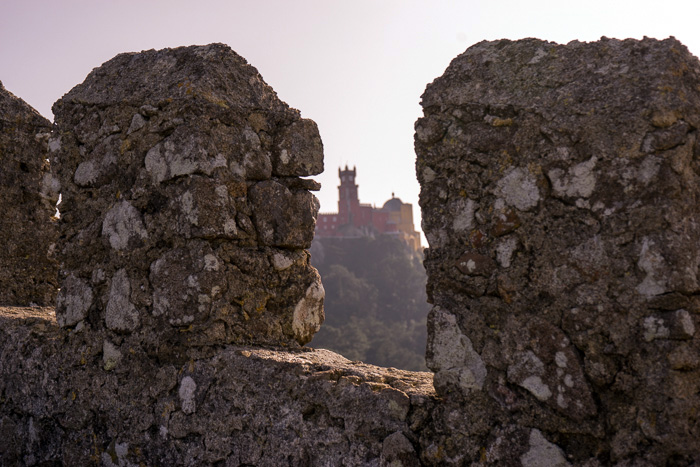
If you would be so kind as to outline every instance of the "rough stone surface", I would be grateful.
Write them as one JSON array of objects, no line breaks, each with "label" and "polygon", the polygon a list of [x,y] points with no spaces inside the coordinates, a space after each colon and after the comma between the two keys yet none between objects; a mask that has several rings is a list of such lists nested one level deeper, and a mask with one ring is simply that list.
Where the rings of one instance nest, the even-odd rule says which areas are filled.
[{"label": "rough stone surface", "polygon": [[430,423],[429,413],[435,402],[431,373],[415,373],[352,362],[327,350],[277,350],[225,345],[214,355],[194,354],[184,362],[161,362],[126,344],[104,342],[94,333],[75,333],[58,327],[50,309],[0,308],[0,461],[0,465],[155,465],[182,466],[218,465],[295,466],[364,465],[419,466],[419,430]]},{"label": "rough stone surface", "polygon": [[61,290],[57,304],[58,324],[68,328],[88,326],[118,346],[144,346],[148,353],[166,358],[191,346],[250,343],[299,346],[309,342],[323,320],[323,288],[305,250],[311,244],[319,203],[309,189],[319,189],[313,181],[300,178],[323,171],[323,149],[316,125],[282,102],[252,66],[223,44],[121,54],[101,66],[54,105],[57,129],[49,142],[55,172],[61,183]]},{"label": "rough stone surface", "polygon": [[[431,303],[427,360],[435,375],[368,366],[323,350],[301,349],[322,322],[323,289],[306,253],[318,205],[309,191],[319,185],[302,177],[322,170],[322,149],[315,125],[284,105],[242,59],[221,45],[121,55],[97,70],[55,106],[58,128],[48,143],[64,199],[58,250],[64,271],[55,314],[52,308],[0,308],[0,465],[231,465],[235,466],[334,465],[405,466],[424,465],[604,466],[696,465],[700,463],[700,345],[698,188],[699,183],[700,64],[674,39],[558,45],[533,39],[480,43],[461,54],[423,96],[425,115],[416,125],[417,166],[425,231],[431,245],[426,258]],[[41,203],[53,203],[58,182],[42,174]],[[33,129],[17,140],[20,147],[34,140]],[[24,181],[17,177],[8,180],[9,193]]]},{"label": "rough stone surface", "polygon": [[58,265],[53,255],[58,234],[56,223],[52,218],[58,198],[57,181],[50,175],[47,142],[52,124],[22,100],[5,89],[0,82],[0,201],[0,246],[0,305],[53,305],[58,287],[57,281]]},{"label": "rough stone surface", "polygon": [[435,371],[435,388],[445,401],[433,417],[442,421],[430,437],[447,464],[463,465],[478,461],[506,465],[689,465],[700,462],[700,340],[696,330],[700,322],[698,268],[700,264],[700,64],[678,40],[603,40],[562,45],[536,40],[481,42],[453,60],[444,75],[430,84],[422,98],[424,116],[416,124],[417,175],[420,182],[424,230],[430,245],[426,258],[429,300],[436,306],[429,316],[428,366]]}]

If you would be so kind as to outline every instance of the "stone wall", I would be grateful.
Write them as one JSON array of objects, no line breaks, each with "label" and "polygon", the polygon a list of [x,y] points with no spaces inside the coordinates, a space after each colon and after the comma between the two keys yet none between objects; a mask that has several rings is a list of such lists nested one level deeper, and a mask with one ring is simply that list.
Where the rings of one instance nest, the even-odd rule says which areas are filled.
[{"label": "stone wall", "polygon": [[[321,323],[323,288],[307,254],[318,206],[310,192],[317,184],[301,177],[322,171],[322,149],[316,126],[282,103],[252,67],[224,45],[192,47],[120,55],[96,70],[55,105],[56,125],[47,145],[63,196],[58,254],[61,261],[61,291],[55,308],[0,308],[0,465],[375,465],[520,465],[524,466],[689,465],[700,463],[700,347],[698,187],[700,144],[700,63],[675,39],[556,44],[530,39],[479,43],[457,58],[423,95],[424,116],[416,124],[417,171],[421,189],[430,302],[428,364],[435,373],[414,373],[351,362],[328,351],[302,348]],[[27,212],[44,210],[57,184],[36,170],[45,182]]]},{"label": "stone wall", "polygon": [[200,466],[204,465],[259,466],[362,465],[419,465],[414,430],[427,422],[434,397],[430,374],[380,368],[351,361],[329,351],[305,349],[293,351],[255,347],[228,346],[209,356],[196,356],[181,364],[168,363],[128,350],[115,363],[111,359],[113,355],[96,332],[72,334],[58,327],[47,309],[0,308],[0,440],[0,465]]},{"label": "stone wall", "polygon": [[61,290],[54,308],[0,308],[0,439],[0,465],[380,465],[419,465],[417,428],[427,424],[434,399],[431,374],[380,368],[351,361],[327,351],[302,348],[323,321],[323,288],[305,250],[311,242],[318,205],[309,189],[318,189],[318,183],[301,177],[322,171],[322,144],[315,124],[279,100],[254,69],[226,46],[214,45],[119,55],[93,72],[54,106],[56,126],[48,145],[62,194],[60,230]]},{"label": "stone wall", "polygon": [[52,305],[56,297],[58,266],[53,256],[58,233],[53,217],[58,196],[56,183],[50,174],[48,160],[47,140],[51,129],[51,124],[23,101],[6,90],[0,82],[0,209],[2,213],[0,219],[0,305]]},{"label": "stone wall", "polygon": [[700,147],[700,63],[676,40],[607,40],[559,45],[538,40],[481,42],[453,60],[444,75],[429,85],[421,100],[425,115],[416,124],[417,175],[420,181],[424,231],[430,244],[425,263],[429,277],[428,294],[434,306],[429,317],[428,365],[435,373],[436,391],[470,417],[485,419],[475,424],[460,422],[445,435],[445,444],[464,429],[470,438],[453,450],[454,456],[498,463],[533,465],[532,445],[549,445],[546,464],[581,463],[594,458],[603,464],[648,465],[687,465],[700,460],[700,340],[696,329],[700,324],[698,269],[700,265]]},{"label": "stone wall", "polygon": [[63,327],[105,332],[106,344],[116,348],[141,346],[148,354],[166,356],[186,347],[233,343],[250,343],[297,346],[309,342],[323,320],[323,289],[317,273],[309,264],[307,251],[313,237],[318,202],[310,191],[320,188],[316,182],[300,178],[323,171],[322,143],[315,124],[281,101],[252,66],[225,45],[214,44],[120,55],[99,67],[54,105],[57,130],[49,144],[62,191],[61,216],[61,289],[57,303],[57,321]]}]

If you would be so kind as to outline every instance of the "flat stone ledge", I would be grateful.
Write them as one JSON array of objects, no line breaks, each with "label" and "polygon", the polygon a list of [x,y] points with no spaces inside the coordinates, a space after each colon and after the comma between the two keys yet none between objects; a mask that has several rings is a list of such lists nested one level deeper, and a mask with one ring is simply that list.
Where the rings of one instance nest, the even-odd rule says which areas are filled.
[{"label": "flat stone ledge", "polygon": [[41,332],[58,332],[54,307],[12,307],[2,306],[0,309],[0,332],[7,331],[11,328],[16,328],[22,326],[33,326],[33,330]]},{"label": "flat stone ledge", "polygon": [[32,465],[55,462],[80,466],[97,459],[105,465],[242,465],[385,465],[402,458],[405,465],[421,465],[423,431],[432,424],[432,414],[437,403],[431,373],[385,368],[352,361],[325,349],[286,349],[243,346],[191,349],[186,358],[169,362],[150,357],[129,345],[129,340],[113,340],[100,333],[59,329],[52,308],[2,307],[0,317],[0,433],[12,433],[11,442],[0,447],[0,465]]},{"label": "flat stone ledge", "polygon": [[[327,376],[328,380],[337,380],[343,376],[354,376],[360,378],[361,382],[367,382],[385,384],[403,391],[410,395],[419,395],[434,398],[433,373],[408,371],[391,367],[386,368],[347,359],[341,355],[325,349],[306,348],[291,350],[286,350],[248,346],[227,346],[220,354],[233,354],[251,359],[253,361],[282,363],[299,366],[315,375]],[[54,307],[0,307],[0,332],[8,332],[11,328],[30,327],[31,331],[39,336],[48,337],[53,334],[64,333],[57,325]]]}]

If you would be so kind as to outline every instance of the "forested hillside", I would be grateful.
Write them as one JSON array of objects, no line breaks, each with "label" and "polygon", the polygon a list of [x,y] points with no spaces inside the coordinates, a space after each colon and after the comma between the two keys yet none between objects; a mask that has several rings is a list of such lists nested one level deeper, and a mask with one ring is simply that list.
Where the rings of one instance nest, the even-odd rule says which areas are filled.
[{"label": "forested hillside", "polygon": [[326,238],[314,240],[311,250],[311,262],[319,270],[326,293],[325,306],[326,320],[310,345],[317,348],[326,348],[337,352],[350,359],[378,365],[427,372],[424,359],[426,338],[426,318],[429,307],[427,303],[425,289],[426,277],[422,262],[422,253],[413,252],[399,239],[385,235],[374,238],[360,238],[346,239]]}]

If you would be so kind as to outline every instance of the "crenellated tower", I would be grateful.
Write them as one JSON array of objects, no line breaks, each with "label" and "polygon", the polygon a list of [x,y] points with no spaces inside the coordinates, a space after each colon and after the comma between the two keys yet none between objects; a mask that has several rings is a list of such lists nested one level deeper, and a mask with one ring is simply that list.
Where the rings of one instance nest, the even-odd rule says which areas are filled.
[{"label": "crenellated tower", "polygon": [[339,179],[340,177],[338,210],[339,216],[342,220],[342,223],[352,223],[353,215],[357,210],[359,206],[358,187],[355,181],[356,179],[356,169],[355,165],[351,171],[346,164],[345,170],[339,169]]}]

